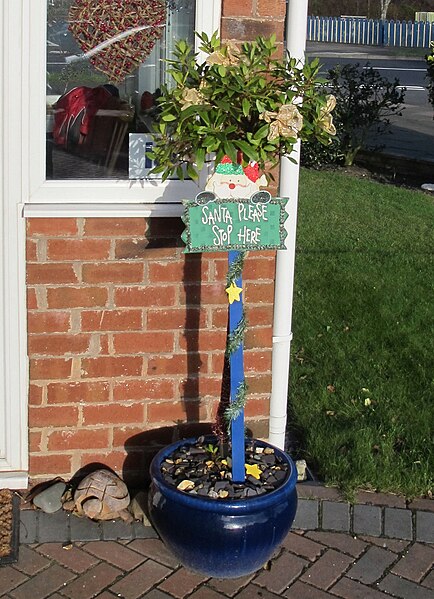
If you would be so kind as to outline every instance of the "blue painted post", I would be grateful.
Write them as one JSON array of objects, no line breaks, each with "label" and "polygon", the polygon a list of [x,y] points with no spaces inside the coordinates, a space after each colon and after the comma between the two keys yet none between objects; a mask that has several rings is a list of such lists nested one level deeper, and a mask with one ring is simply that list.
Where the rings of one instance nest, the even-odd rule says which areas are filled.
[{"label": "blue painted post", "polygon": [[[241,483],[245,481],[245,442],[244,419],[244,409],[237,418],[232,420],[231,427],[232,451],[232,481]],[[230,356],[230,398],[231,402],[235,401],[239,387],[244,381],[243,343]],[[234,331],[242,319],[243,313],[243,306],[242,295],[240,295],[240,301],[233,301],[229,306],[229,328],[231,334]],[[229,266],[236,260],[240,253],[237,251],[229,251],[228,261]],[[235,282],[236,286],[242,288],[242,277],[240,276]]]}]

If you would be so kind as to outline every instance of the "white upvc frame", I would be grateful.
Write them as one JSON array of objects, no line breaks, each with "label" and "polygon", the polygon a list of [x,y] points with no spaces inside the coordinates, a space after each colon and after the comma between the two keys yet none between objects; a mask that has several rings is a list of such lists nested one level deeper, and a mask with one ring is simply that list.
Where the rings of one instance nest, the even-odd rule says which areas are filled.
[{"label": "white upvc frame", "polygon": [[21,99],[24,94],[21,77],[22,69],[21,38],[20,33],[22,26],[22,4],[16,0],[3,0],[0,4],[0,34],[4,44],[0,67],[0,230],[0,458],[0,488],[27,488],[28,452],[27,408],[28,376],[28,363],[26,355],[26,306],[25,283],[25,233],[21,205],[23,194],[21,138],[24,130],[21,109]]},{"label": "white upvc frame", "polygon": [[[101,180],[45,181],[45,118],[46,113],[45,76],[46,0],[0,0],[0,36],[1,42],[0,65],[0,488],[24,489],[28,485],[28,386],[29,382],[26,331],[25,240],[25,217],[98,216],[177,216],[182,212],[180,199],[194,197],[200,187],[191,182],[171,181],[166,183]],[[221,0],[197,0],[196,30],[210,33],[220,29]]]},{"label": "white upvc frame", "polygon": [[[101,179],[83,180],[45,180],[45,113],[46,95],[45,82],[46,60],[44,39],[46,35],[46,0],[14,0],[19,4],[23,4],[24,13],[22,34],[23,44],[23,65],[24,85],[22,89],[24,146],[29,143],[23,157],[23,174],[26,182],[23,200],[25,207],[25,216],[40,216],[55,215],[57,208],[62,212],[61,206],[68,205],[68,215],[80,215],[80,205],[89,215],[89,207],[102,204],[112,213],[111,204],[118,204],[119,215],[125,213],[129,215],[139,212],[142,216],[154,215],[163,216],[181,213],[180,199],[194,197],[203,187],[204,180],[198,182],[173,180],[164,182],[151,181]],[[221,0],[196,0],[196,31],[205,32],[209,35],[220,30],[221,12]],[[106,215],[102,205],[95,212],[99,215]],[[137,204],[144,204],[143,211],[138,210]],[[175,210],[170,204],[178,205]]]}]

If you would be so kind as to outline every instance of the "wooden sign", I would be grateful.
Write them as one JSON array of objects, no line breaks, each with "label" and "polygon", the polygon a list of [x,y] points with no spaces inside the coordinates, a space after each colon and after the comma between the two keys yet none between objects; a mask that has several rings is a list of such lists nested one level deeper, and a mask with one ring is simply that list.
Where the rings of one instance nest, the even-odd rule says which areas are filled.
[{"label": "wooden sign", "polygon": [[235,198],[225,199],[215,198],[211,200],[206,197],[202,199],[200,195],[194,200],[184,200],[184,213],[183,220],[187,227],[181,236],[186,245],[186,253],[241,250],[285,249],[284,243],[287,234],[283,225],[288,215],[285,210],[285,206],[288,200],[280,198],[270,198],[265,201],[255,201],[254,197],[250,199],[241,199]]}]

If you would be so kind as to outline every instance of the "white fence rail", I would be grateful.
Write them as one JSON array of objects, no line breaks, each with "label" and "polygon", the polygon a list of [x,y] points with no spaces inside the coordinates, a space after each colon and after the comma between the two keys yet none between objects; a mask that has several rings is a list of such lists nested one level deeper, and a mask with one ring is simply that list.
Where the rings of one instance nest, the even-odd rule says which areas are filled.
[{"label": "white fence rail", "polygon": [[434,41],[434,23],[426,21],[413,22],[409,21],[386,21],[351,17],[308,17],[307,41],[329,42],[368,45],[377,45],[407,47],[429,48],[430,41]]}]

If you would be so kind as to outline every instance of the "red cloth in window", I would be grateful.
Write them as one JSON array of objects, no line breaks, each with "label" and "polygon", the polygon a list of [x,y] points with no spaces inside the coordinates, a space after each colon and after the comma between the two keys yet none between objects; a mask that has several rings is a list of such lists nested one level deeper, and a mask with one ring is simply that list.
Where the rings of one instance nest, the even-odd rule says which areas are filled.
[{"label": "red cloth in window", "polygon": [[81,119],[79,130],[81,135],[86,136],[89,132],[93,118],[99,110],[105,108],[109,100],[113,97],[109,90],[102,86],[92,88],[84,86],[80,86],[72,89],[58,99],[55,107],[53,137],[55,143],[59,145],[67,145],[68,137],[68,133],[71,127],[77,119]]}]

